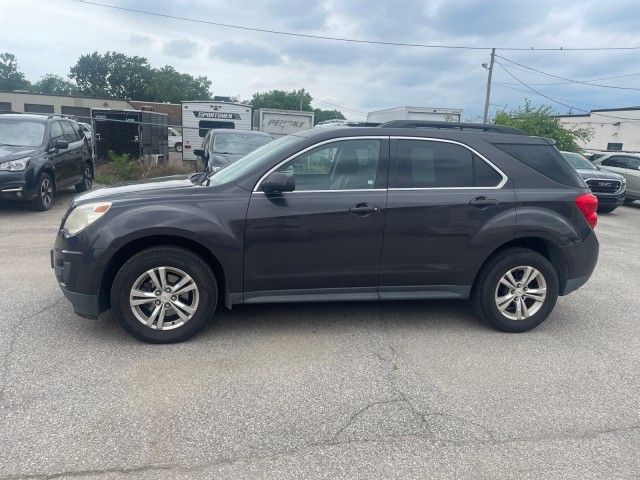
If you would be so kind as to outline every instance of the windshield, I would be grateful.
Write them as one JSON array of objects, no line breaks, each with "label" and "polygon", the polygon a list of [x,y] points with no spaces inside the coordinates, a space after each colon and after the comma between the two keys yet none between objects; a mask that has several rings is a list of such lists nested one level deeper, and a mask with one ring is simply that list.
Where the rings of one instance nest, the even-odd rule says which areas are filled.
[{"label": "windshield", "polygon": [[42,144],[45,130],[45,124],[40,122],[35,122],[26,120],[4,119],[0,119],[0,144],[15,146],[20,146],[35,147]]},{"label": "windshield", "polygon": [[570,165],[575,169],[592,170],[598,170],[591,162],[581,155],[573,152],[561,152]]},{"label": "windshield", "polygon": [[253,170],[258,168],[263,164],[268,162],[273,156],[277,155],[296,142],[300,141],[300,137],[289,135],[270,142],[255,150],[213,175],[210,180],[210,185],[219,185],[230,182],[234,182],[245,174]]},{"label": "windshield", "polygon": [[218,133],[214,135],[213,146],[213,153],[229,154],[234,155],[245,155],[266,144],[272,141],[271,137],[263,135],[242,134],[222,133]]}]

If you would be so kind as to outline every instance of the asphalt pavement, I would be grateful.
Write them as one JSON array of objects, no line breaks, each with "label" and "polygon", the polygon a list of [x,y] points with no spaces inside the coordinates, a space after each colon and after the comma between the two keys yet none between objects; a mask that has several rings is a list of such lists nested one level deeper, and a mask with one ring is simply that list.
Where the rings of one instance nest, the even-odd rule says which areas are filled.
[{"label": "asphalt pavement", "polygon": [[216,478],[330,478],[531,478],[640,478],[640,202],[600,217],[597,230],[601,245],[599,265],[588,285],[560,300],[550,318],[536,330],[523,334],[498,333],[477,320],[468,303],[454,301],[243,306],[221,314],[192,341],[175,345],[147,345],[131,338],[107,315],[97,321],[78,318],[61,294],[49,264],[49,251],[72,192],[62,194],[52,212],[33,212],[22,206],[0,205],[0,478]]}]

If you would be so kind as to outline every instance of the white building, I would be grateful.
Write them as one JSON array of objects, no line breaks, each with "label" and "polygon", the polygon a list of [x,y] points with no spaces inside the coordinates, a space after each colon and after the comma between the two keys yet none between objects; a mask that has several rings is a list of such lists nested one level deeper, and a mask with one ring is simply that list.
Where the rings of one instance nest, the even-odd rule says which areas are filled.
[{"label": "white building", "polygon": [[0,112],[36,113],[43,114],[62,114],[71,115],[77,117],[82,121],[90,121],[90,108],[107,108],[118,110],[133,109],[132,105],[126,100],[114,98],[103,98],[80,96],[54,95],[16,91],[0,91]]},{"label": "white building", "polygon": [[460,122],[463,111],[462,109],[448,108],[420,107],[410,106],[404,106],[369,112],[367,116],[367,122],[382,123],[394,120],[418,120],[435,121]]},{"label": "white building", "polygon": [[590,114],[568,115],[558,115],[557,117],[564,126],[570,128],[590,128],[593,134],[591,139],[582,145],[586,150],[615,151],[640,152],[640,107],[625,107],[627,108],[591,110]]}]

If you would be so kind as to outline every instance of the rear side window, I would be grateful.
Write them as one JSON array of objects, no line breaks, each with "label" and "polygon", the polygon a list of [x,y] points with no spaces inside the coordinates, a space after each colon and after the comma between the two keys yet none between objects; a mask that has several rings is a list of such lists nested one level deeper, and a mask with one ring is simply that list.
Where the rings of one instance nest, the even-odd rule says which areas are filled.
[{"label": "rear side window", "polygon": [[563,185],[581,188],[585,186],[581,178],[577,173],[555,148],[549,145],[513,144],[494,144],[498,148],[552,180]]},{"label": "rear side window", "polygon": [[606,166],[622,168],[628,168],[628,163],[626,158],[624,157],[615,157],[615,156],[607,159],[602,162],[602,165]]},{"label": "rear side window", "polygon": [[503,177],[491,166],[468,149],[456,144],[423,140],[397,140],[395,170],[395,179],[393,183],[396,188],[428,188],[495,187],[499,185]]}]

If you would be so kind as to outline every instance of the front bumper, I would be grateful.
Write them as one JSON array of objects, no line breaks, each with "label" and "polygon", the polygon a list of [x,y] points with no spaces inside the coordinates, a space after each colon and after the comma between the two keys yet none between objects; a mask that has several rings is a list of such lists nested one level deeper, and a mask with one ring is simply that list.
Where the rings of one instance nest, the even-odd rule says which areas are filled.
[{"label": "front bumper", "polygon": [[608,207],[616,207],[621,205],[624,203],[625,195],[625,190],[620,193],[614,194],[609,194],[595,193],[594,195],[597,197],[599,206]]},{"label": "front bumper", "polygon": [[16,200],[18,201],[31,199],[36,195],[32,181],[28,181],[31,177],[30,170],[16,172],[0,171],[0,200]]}]

